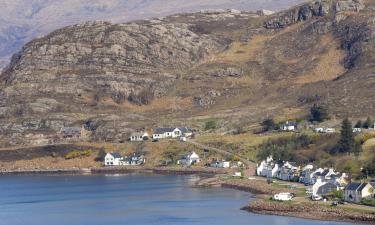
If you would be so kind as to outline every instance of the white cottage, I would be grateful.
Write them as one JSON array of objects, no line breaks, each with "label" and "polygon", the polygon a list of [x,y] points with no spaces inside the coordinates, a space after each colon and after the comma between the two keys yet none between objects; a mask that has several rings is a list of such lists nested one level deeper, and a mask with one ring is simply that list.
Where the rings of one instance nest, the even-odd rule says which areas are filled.
[{"label": "white cottage", "polygon": [[144,141],[148,139],[149,135],[147,132],[134,132],[136,133],[132,133],[130,137],[130,141]]},{"label": "white cottage", "polygon": [[288,121],[280,126],[280,130],[285,131],[296,131],[297,129],[297,127],[298,123],[296,122],[290,121]]},{"label": "white cottage", "polygon": [[220,168],[229,168],[230,166],[230,162],[228,161],[224,161],[214,160],[210,165],[211,167]]},{"label": "white cottage", "polygon": [[192,131],[190,128],[184,127],[177,127],[175,128],[157,128],[155,129],[152,137],[154,140],[166,138],[175,138],[184,137],[188,137],[192,136]]},{"label": "white cottage", "polygon": [[181,159],[177,161],[177,164],[181,165],[185,165],[189,166],[200,162],[200,157],[193,151],[190,152],[182,157]]},{"label": "white cottage", "polygon": [[116,152],[110,152],[112,153],[107,153],[105,157],[104,164],[106,166],[116,166],[121,165],[122,158],[120,154]]},{"label": "white cottage", "polygon": [[368,183],[351,183],[344,188],[344,199],[345,201],[358,203],[361,202],[362,199],[367,197],[371,197],[372,193],[371,191],[372,185]]},{"label": "white cottage", "polygon": [[313,197],[314,196],[324,196],[334,191],[336,191],[340,188],[338,184],[330,181],[323,180],[320,178],[318,178],[314,185],[313,183],[312,190]]}]

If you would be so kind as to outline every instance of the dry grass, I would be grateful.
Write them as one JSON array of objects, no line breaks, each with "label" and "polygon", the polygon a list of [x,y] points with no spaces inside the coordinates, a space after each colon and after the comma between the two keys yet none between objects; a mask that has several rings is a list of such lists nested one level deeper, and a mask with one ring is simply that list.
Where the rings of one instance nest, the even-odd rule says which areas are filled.
[{"label": "dry grass", "polygon": [[342,63],[344,59],[346,54],[344,50],[338,48],[339,44],[337,40],[336,41],[332,35],[326,35],[321,37],[320,43],[319,45],[327,47],[327,51],[323,54],[315,54],[311,56],[311,60],[314,61],[315,57],[320,57],[316,60],[318,61],[314,69],[309,73],[301,76],[297,78],[296,83],[299,84],[305,84],[314,82],[332,80],[343,74],[346,70]]},{"label": "dry grass", "polygon": [[271,36],[257,35],[252,38],[246,43],[238,42],[239,41],[232,43],[232,44],[228,50],[220,54],[215,57],[215,61],[223,62],[240,63],[245,63],[247,62],[255,59],[257,55],[257,53],[263,49],[265,45],[266,41],[270,40]]}]

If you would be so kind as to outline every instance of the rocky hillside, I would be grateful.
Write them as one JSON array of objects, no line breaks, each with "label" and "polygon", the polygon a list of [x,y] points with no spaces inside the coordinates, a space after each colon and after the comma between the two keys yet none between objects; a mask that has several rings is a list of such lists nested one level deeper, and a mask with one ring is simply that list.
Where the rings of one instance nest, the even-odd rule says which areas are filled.
[{"label": "rocky hillside", "polygon": [[300,5],[270,16],[261,16],[254,13],[233,10],[176,15],[160,19],[114,24],[102,22],[92,22],[66,27],[26,44],[21,52],[13,56],[12,61],[1,75],[0,122],[1,139],[4,145],[29,144],[41,139],[51,140],[63,126],[84,126],[93,133],[88,137],[93,140],[123,141],[130,131],[160,125],[173,125],[186,124],[199,129],[207,118],[217,118],[222,131],[230,130],[239,126],[250,127],[268,115],[283,119],[302,118],[313,103],[328,104],[332,115],[339,118],[344,116],[363,117],[374,114],[375,101],[373,97],[375,52],[375,11],[360,0],[322,0]]},{"label": "rocky hillside", "polygon": [[271,10],[280,10],[301,2],[306,0],[291,0],[275,1],[253,0],[192,0],[188,1],[176,0],[154,0],[150,1],[140,0],[68,0],[61,1],[57,0],[2,0],[0,11],[0,68],[3,68],[13,53],[20,50],[25,43],[35,38],[62,27],[87,21],[102,20],[108,21],[114,23],[126,22],[137,19],[145,19],[186,12],[193,12],[206,9],[230,8],[234,8],[246,10],[256,10],[264,8]]}]

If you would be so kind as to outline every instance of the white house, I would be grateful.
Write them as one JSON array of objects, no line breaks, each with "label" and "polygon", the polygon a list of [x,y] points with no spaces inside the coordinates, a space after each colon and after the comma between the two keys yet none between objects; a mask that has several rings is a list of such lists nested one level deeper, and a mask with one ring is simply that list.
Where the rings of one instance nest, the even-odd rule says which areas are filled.
[{"label": "white house", "polygon": [[335,131],[335,128],[327,128],[317,127],[319,128],[315,128],[314,131],[318,133],[335,133],[336,129]]},{"label": "white house", "polygon": [[312,195],[315,196],[323,196],[335,191],[339,190],[339,185],[333,182],[329,181],[322,180],[321,178],[318,178],[314,185],[313,183],[312,190]]},{"label": "white house", "polygon": [[192,136],[192,130],[186,127],[177,127],[175,128],[156,128],[154,131],[152,138],[156,140],[156,139],[171,138],[178,138],[183,136],[186,137]]},{"label": "white house", "polygon": [[298,178],[300,169],[295,162],[287,162],[289,161],[285,162],[279,170],[276,176],[277,178],[281,180],[290,181]]},{"label": "white house", "polygon": [[130,141],[143,141],[148,139],[149,135],[147,132],[134,132],[136,133],[132,133],[130,137]]},{"label": "white house", "polygon": [[121,165],[122,156],[119,153],[115,152],[110,152],[112,153],[107,153],[105,157],[104,164],[106,166],[116,166]]},{"label": "white house", "polygon": [[335,128],[325,128],[324,132],[327,133],[335,133],[336,132]]},{"label": "white house", "polygon": [[220,168],[229,168],[230,166],[230,162],[228,161],[224,161],[214,160],[210,165],[211,167]]},{"label": "white house", "polygon": [[317,127],[319,128],[315,128],[314,131],[314,132],[319,133],[323,133],[324,132],[324,128],[322,127]]},{"label": "white house", "polygon": [[372,194],[370,190],[371,190],[372,187],[373,186],[368,183],[351,183],[344,188],[344,199],[345,201],[358,203],[361,202],[362,199],[367,197],[371,197]]},{"label": "white house", "polygon": [[271,155],[265,160],[261,162],[261,163],[257,165],[257,170],[256,172],[258,176],[262,176],[270,178],[276,177],[279,172],[281,165],[280,165],[277,163],[275,163]]},{"label": "white house", "polygon": [[130,165],[141,165],[145,163],[146,162],[145,159],[144,155],[142,155],[137,153],[133,153],[132,157],[131,155],[131,160]]},{"label": "white house", "polygon": [[358,133],[362,132],[362,129],[360,128],[353,128],[352,132],[353,130],[353,133]]},{"label": "white house", "polygon": [[280,126],[280,130],[285,131],[296,131],[297,129],[297,127],[298,123],[296,122],[291,121],[287,121],[287,122]]},{"label": "white house", "polygon": [[179,160],[178,159],[177,164],[181,165],[185,165],[189,166],[200,162],[200,157],[193,151],[190,152],[185,155]]}]

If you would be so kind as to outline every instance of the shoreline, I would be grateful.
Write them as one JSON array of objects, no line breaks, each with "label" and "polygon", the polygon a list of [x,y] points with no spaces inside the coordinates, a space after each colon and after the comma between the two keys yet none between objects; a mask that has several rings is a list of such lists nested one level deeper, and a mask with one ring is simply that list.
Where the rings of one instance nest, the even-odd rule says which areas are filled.
[{"label": "shoreline", "polygon": [[81,168],[49,169],[19,170],[0,171],[0,175],[53,175],[87,175],[110,174],[150,173],[153,174],[176,175],[198,175],[203,177],[192,187],[204,188],[211,187],[217,187],[226,188],[243,191],[253,194],[256,199],[240,209],[253,213],[269,215],[284,216],[323,221],[347,222],[365,224],[375,224],[375,208],[373,214],[360,212],[352,212],[336,207],[335,208],[315,203],[307,202],[299,203],[294,201],[290,202],[280,202],[268,200],[273,194],[281,192],[291,192],[291,190],[284,188],[270,186],[264,179],[224,179],[217,175],[228,175],[229,170],[215,168],[197,167],[193,168],[175,167],[99,167],[95,168]]},{"label": "shoreline", "polygon": [[346,222],[362,224],[375,224],[375,207],[373,213],[356,211],[342,208],[340,207],[331,207],[328,205],[322,205],[316,202],[296,202],[298,201],[283,202],[268,200],[275,194],[281,192],[294,192],[288,189],[270,186],[265,180],[257,179],[259,180],[230,179],[224,180],[217,177],[202,179],[196,183],[196,187],[220,187],[234,189],[252,193],[256,199],[240,209],[253,213],[268,215],[283,216],[314,220],[325,221]]},{"label": "shoreline", "polygon": [[229,172],[225,169],[211,168],[195,168],[173,167],[98,167],[94,168],[73,168],[51,169],[32,169],[24,170],[20,169],[16,170],[1,170],[0,175],[19,175],[46,174],[50,175],[57,174],[55,175],[66,174],[72,174],[76,175],[83,174],[81,175],[98,174],[117,174],[140,173],[168,174],[179,175],[191,175],[195,174],[204,176],[211,175],[227,174]]}]

